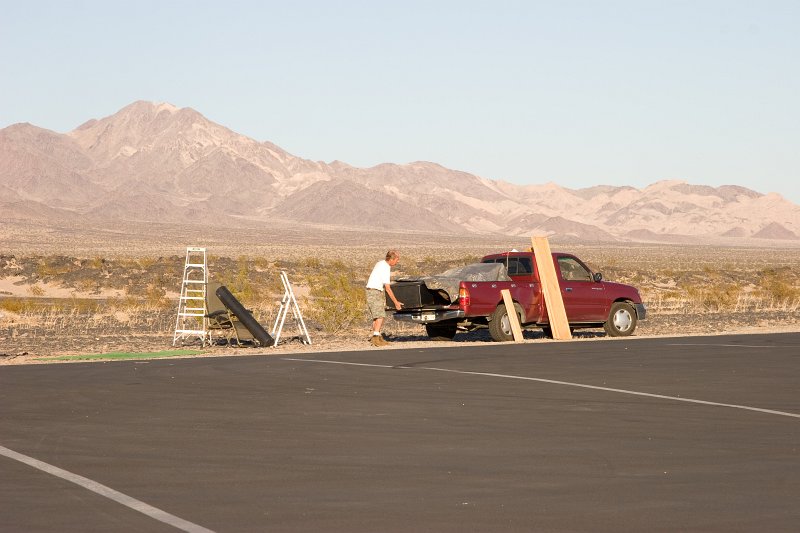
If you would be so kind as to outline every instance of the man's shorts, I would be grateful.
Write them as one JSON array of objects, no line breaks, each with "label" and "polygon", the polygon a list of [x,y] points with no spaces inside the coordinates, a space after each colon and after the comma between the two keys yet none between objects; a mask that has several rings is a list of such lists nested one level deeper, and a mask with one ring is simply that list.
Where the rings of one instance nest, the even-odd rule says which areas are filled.
[{"label": "man's shorts", "polygon": [[374,320],[380,318],[386,317],[385,304],[385,295],[383,291],[374,289],[366,289],[366,296],[367,306],[370,314],[370,318]]}]

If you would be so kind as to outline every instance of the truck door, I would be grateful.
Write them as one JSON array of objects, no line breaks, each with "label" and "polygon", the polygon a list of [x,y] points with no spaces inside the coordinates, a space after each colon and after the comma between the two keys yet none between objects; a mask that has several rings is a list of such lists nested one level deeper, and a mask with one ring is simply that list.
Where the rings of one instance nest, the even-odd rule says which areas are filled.
[{"label": "truck door", "polygon": [[557,259],[558,272],[561,278],[559,282],[564,303],[569,321],[574,323],[603,321],[605,309],[604,304],[604,285],[594,281],[590,270],[576,258],[568,255],[559,255]]}]

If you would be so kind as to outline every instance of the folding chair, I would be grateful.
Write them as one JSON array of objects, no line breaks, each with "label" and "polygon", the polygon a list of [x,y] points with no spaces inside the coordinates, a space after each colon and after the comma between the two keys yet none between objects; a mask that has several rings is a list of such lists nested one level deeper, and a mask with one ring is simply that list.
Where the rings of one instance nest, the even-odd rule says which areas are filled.
[{"label": "folding chair", "polygon": [[234,337],[237,345],[242,345],[242,341],[254,341],[254,337],[220,300],[216,295],[216,291],[222,284],[215,282],[208,282],[206,288],[206,310],[207,312],[209,337],[211,337],[212,333],[219,332],[220,336],[225,338],[227,344],[230,344]]}]

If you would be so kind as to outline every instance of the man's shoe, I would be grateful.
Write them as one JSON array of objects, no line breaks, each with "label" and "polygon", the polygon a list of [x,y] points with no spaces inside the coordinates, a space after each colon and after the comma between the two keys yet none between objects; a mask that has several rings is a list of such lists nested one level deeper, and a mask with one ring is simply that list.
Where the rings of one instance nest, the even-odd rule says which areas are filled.
[{"label": "man's shoe", "polygon": [[386,344],[383,340],[381,336],[375,335],[371,337],[370,342],[372,345],[378,347],[383,346]]}]

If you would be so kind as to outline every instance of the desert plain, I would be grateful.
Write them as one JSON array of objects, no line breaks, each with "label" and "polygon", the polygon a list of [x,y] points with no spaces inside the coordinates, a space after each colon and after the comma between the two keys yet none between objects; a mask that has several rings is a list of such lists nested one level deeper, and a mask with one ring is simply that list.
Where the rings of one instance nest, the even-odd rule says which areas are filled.
[{"label": "desert plain", "polygon": [[[95,228],[3,226],[0,235],[0,364],[25,364],[77,360],[68,356],[124,352],[145,354],[187,348],[200,352],[194,356],[265,355],[299,351],[378,350],[367,343],[369,324],[363,301],[363,286],[372,267],[390,247],[401,251],[401,260],[394,272],[395,277],[438,274],[452,267],[477,261],[485,254],[530,247],[530,239],[411,233],[349,231],[323,227],[298,227],[287,224],[272,227],[210,228],[174,225],[122,224]],[[639,323],[635,337],[800,331],[800,248],[792,243],[747,241],[740,246],[669,243],[587,243],[551,240],[551,249],[574,253],[607,279],[637,286],[648,309],[648,319]],[[188,245],[207,249],[209,277],[225,284],[248,307],[267,330],[271,330],[284,291],[278,273],[287,271],[312,339],[311,346],[304,344],[290,314],[277,347],[202,346],[190,338],[172,345],[185,256]],[[442,342],[429,340],[422,327],[387,320],[384,330],[392,345],[383,349],[442,346]],[[458,334],[450,345],[492,342],[486,330]],[[577,330],[574,342],[607,341],[602,330]],[[559,342],[543,338],[539,329],[525,331],[525,343]]]}]

